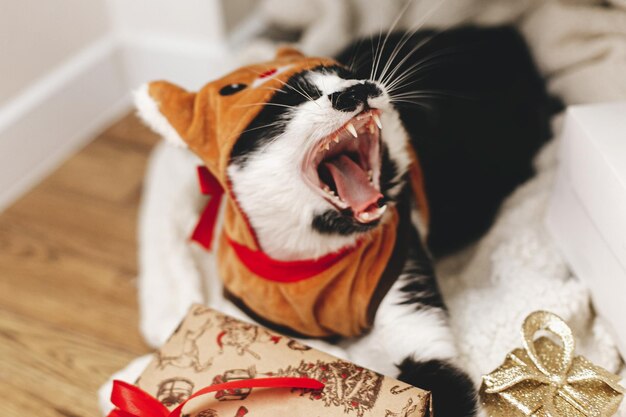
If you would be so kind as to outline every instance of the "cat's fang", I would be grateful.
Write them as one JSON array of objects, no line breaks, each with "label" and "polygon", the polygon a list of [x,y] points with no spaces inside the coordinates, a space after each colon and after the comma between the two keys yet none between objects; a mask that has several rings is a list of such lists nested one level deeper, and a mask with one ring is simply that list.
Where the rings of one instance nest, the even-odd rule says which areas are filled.
[{"label": "cat's fang", "polygon": [[372,118],[378,127],[378,128],[382,130],[382,123],[380,118],[378,114],[374,113],[372,113]]},{"label": "cat's fang", "polygon": [[342,209],[346,209],[349,208],[349,205],[343,200],[339,197],[333,192],[331,195],[332,197],[332,199],[336,205]]},{"label": "cat's fang", "polygon": [[352,123],[350,122],[349,121],[346,125],[346,129],[354,138],[358,138],[358,134],[356,129]]},{"label": "cat's fang", "polygon": [[372,211],[367,211],[359,213],[355,218],[361,223],[371,223],[380,219],[387,210],[387,204],[382,206]]}]

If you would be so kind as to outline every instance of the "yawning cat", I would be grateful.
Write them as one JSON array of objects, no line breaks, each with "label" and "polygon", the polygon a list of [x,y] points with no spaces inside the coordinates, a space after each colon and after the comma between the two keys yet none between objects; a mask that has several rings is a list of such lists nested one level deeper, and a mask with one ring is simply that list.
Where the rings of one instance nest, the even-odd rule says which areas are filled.
[{"label": "yawning cat", "polygon": [[336,59],[309,58],[292,49],[282,48],[274,61],[241,68],[192,94],[167,82],[149,83],[136,94],[140,116],[152,127],[171,141],[184,145],[201,158],[216,189],[225,194],[223,219],[217,243],[218,272],[228,298],[255,320],[306,337],[345,338],[366,365],[432,392],[437,416],[471,416],[477,413],[474,383],[455,364],[457,354],[448,324],[447,312],[436,282],[432,258],[467,244],[484,233],[504,196],[532,174],[531,157],[548,136],[549,99],[523,42],[514,30],[507,28],[464,28],[443,32],[395,33],[364,40],[351,46]]}]

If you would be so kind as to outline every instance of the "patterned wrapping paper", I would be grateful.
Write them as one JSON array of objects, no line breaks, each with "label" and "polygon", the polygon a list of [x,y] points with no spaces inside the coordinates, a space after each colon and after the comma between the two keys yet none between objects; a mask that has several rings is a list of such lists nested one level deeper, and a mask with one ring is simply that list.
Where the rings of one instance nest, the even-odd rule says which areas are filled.
[{"label": "patterned wrapping paper", "polygon": [[432,415],[430,393],[311,348],[299,342],[256,325],[245,323],[203,306],[194,305],[177,330],[160,350],[136,383],[138,387],[155,397],[171,411],[193,393],[209,385],[243,379],[277,377],[307,377],[316,379],[325,384],[323,391],[310,391],[294,389],[242,389],[223,391],[189,400],[183,409],[183,415],[193,417],[244,417],[248,415],[258,417],[284,415],[322,417],[326,416],[367,417],[415,417]]}]

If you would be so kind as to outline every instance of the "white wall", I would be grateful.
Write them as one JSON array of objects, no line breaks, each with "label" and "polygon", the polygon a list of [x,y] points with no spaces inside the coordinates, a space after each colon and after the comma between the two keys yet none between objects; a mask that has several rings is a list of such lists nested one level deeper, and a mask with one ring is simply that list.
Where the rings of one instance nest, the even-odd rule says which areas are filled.
[{"label": "white wall", "polygon": [[109,22],[105,0],[17,0],[0,0],[0,75],[0,106],[8,101],[31,83],[48,73],[53,68],[61,64],[83,48],[109,32]]},{"label": "white wall", "polygon": [[218,1],[204,0],[109,0],[113,26],[118,34],[125,36],[132,36],[143,35],[152,36],[156,34],[161,37],[178,38],[207,42],[209,43],[221,39],[223,32],[223,25],[221,15],[221,5]]},{"label": "white wall", "polygon": [[[113,29],[120,43],[123,53],[123,60],[128,84],[133,88],[144,82],[155,79],[169,79],[189,89],[198,88],[209,80],[208,76],[215,73],[222,63],[215,57],[222,56],[225,52],[225,33],[220,0],[108,0]],[[166,55],[170,59],[163,59]]]},{"label": "white wall", "polygon": [[0,210],[12,202],[104,127],[131,108],[130,91],[145,81],[166,78],[188,88],[196,88],[223,72],[228,65],[221,5],[220,0],[0,0],[0,129]]}]

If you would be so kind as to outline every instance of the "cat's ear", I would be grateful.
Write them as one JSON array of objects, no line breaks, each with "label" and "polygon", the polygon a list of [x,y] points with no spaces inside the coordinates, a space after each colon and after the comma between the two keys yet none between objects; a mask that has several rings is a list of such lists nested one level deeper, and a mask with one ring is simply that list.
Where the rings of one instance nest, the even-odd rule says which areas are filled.
[{"label": "cat's ear", "polygon": [[288,46],[283,46],[278,48],[275,59],[296,58],[303,58],[306,56],[298,50],[292,47]]},{"label": "cat's ear", "polygon": [[140,117],[148,126],[161,135],[169,142],[178,146],[187,147],[187,141],[186,134],[192,124],[194,112],[194,104],[196,95],[166,81],[157,81],[143,85],[134,92],[134,100]]}]

